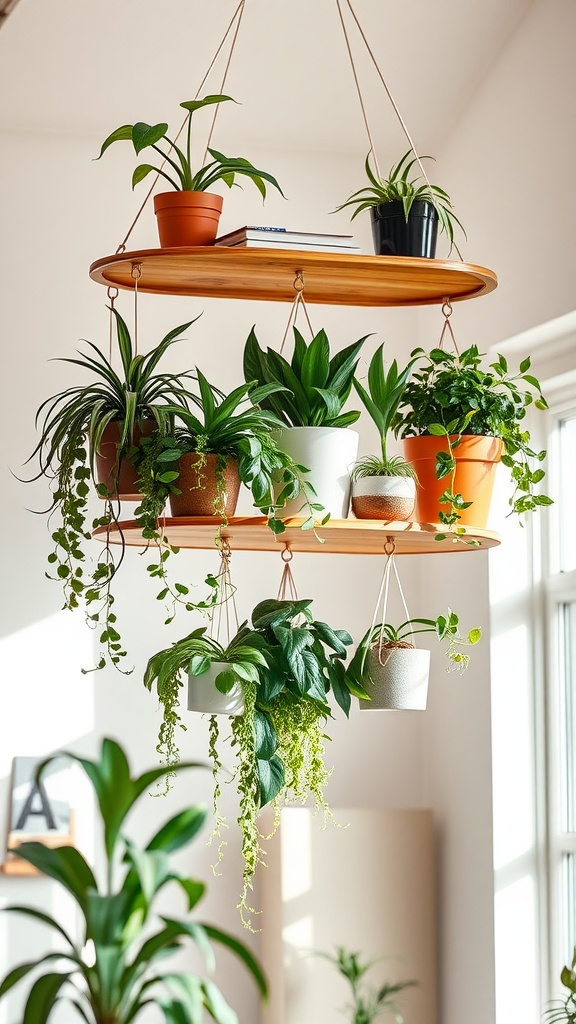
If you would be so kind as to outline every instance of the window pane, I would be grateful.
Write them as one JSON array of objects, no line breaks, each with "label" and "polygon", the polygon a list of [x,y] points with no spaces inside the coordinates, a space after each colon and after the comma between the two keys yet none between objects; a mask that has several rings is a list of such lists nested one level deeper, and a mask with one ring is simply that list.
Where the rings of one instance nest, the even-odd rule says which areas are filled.
[{"label": "window pane", "polygon": [[576,449],[576,415],[558,421],[559,449],[559,463],[557,467],[558,493],[557,512],[559,524],[560,571],[569,571],[576,568],[576,533],[573,512],[576,500],[576,475],[574,471],[574,453]]},{"label": "window pane", "polygon": [[562,910],[563,914],[562,929],[563,949],[566,962],[570,962],[576,942],[576,856],[572,853],[563,855],[562,864]]},{"label": "window pane", "polygon": [[576,752],[575,748],[576,724],[576,602],[568,602],[559,607],[559,626],[560,648],[559,655],[561,706],[561,752],[560,777],[563,786],[562,801],[562,831],[574,832],[576,828]]}]

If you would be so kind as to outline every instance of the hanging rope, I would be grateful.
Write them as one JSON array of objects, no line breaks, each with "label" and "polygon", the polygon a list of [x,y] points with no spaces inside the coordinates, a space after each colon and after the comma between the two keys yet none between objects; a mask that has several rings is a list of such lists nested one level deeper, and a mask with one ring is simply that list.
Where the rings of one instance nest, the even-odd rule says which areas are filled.
[{"label": "hanging rope", "polygon": [[288,600],[297,601],[298,597],[295,581],[291,570],[290,563],[293,557],[293,554],[286,544],[284,549],[281,553],[281,558],[284,564],[279,588],[277,596],[277,600],[282,601]]},{"label": "hanging rope", "polygon": [[299,308],[301,307],[305,315],[311,337],[314,337],[314,333],[306,305],[304,299],[304,281],[302,271],[297,270],[293,285],[295,295],[284,334],[281,343],[279,354],[282,354],[290,328],[295,326]]},{"label": "hanging rope", "polygon": [[132,263],[131,276],[134,281],[134,355],[138,354],[138,283],[140,279],[142,271],[142,267],[140,263]]},{"label": "hanging rope", "polygon": [[112,363],[113,343],[114,313],[114,307],[115,301],[118,296],[119,292],[118,288],[111,286],[109,286],[107,290],[107,297],[110,303],[109,310],[109,362]]},{"label": "hanging rope", "polygon": [[[386,612],[388,600],[390,579],[393,572],[396,581],[407,622],[410,616],[394,557],[395,551],[395,543],[393,538],[388,537],[384,548],[386,560],[372,620],[370,635],[372,637],[381,606],[381,619],[378,637],[378,656],[380,664],[382,664],[382,651],[384,643],[384,625],[386,621]],[[414,636],[410,628],[410,635],[413,642]]]},{"label": "hanging rope", "polygon": [[[201,92],[235,22],[237,19],[237,24],[234,33],[222,81],[221,92],[224,86],[230,65],[245,5],[245,0],[240,0],[235,12],[194,97],[196,100]],[[159,171],[153,179],[152,183],[123,240],[116,250],[116,254],[120,254],[126,250],[126,245],[160,178]],[[218,109],[216,109],[211,125],[204,160],[210,143],[216,120]],[[173,141],[177,143],[189,119],[185,118]],[[167,162],[165,158],[160,166],[162,170]]]},{"label": "hanging rope", "polygon": [[[414,142],[397,104],[385,79],[357,15],[353,8],[351,0],[346,0],[346,4],[355,23],[372,62],[393,108],[429,190],[432,192],[432,187],[425,168],[419,155]],[[340,0],[336,0],[337,7],[343,31],[354,78],[369,142],[375,165],[377,176],[382,178],[378,165],[375,147],[369,125],[347,30],[342,12]],[[463,257],[456,243],[452,242],[461,261]]]},{"label": "hanging rope", "polygon": [[460,354],[453,330],[449,319],[452,314],[452,306],[449,299],[444,299],[442,307],[442,313],[444,317],[444,323],[437,348],[443,349],[445,334],[449,333],[457,356],[459,357]]},{"label": "hanging rope", "polygon": [[[225,537],[221,542],[220,549],[220,566],[216,578],[218,582],[218,602],[211,618],[209,635],[225,648],[229,645],[232,638],[231,627],[231,621],[235,626],[234,634],[238,632],[239,622],[235,598],[236,589],[232,581],[230,564],[232,552],[228,541]],[[225,636],[226,643],[220,638]]]}]

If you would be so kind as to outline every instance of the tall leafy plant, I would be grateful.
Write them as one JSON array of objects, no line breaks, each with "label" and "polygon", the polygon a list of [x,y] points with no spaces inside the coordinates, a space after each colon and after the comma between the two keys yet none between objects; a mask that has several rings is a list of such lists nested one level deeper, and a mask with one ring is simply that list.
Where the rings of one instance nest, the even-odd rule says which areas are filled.
[{"label": "tall leafy plant", "polygon": [[380,439],[380,456],[365,456],[353,468],[352,475],[354,479],[367,476],[415,476],[413,468],[400,456],[392,456],[388,454],[387,442],[398,408],[403,398],[404,390],[416,358],[411,359],[407,366],[400,370],[395,358],[386,371],[382,344],[375,352],[370,362],[367,377],[367,388],[354,376],[353,383],[355,389],[377,429]]},{"label": "tall leafy plant", "polygon": [[[81,852],[67,845],[53,850],[37,842],[22,843],[15,852],[23,859],[60,884],[75,901],[80,925],[79,938],[75,939],[57,919],[38,909],[13,904],[3,910],[34,919],[51,928],[63,943],[61,949],[13,968],[0,984],[0,999],[23,979],[36,972],[24,1009],[23,1024],[45,1024],[57,1003],[64,999],[87,1024],[133,1024],[148,1006],[156,1006],[166,1024],[201,1024],[205,1011],[219,1024],[237,1024],[237,1017],[211,979],[165,967],[167,960],[189,943],[197,946],[211,972],[215,963],[211,943],[218,942],[238,958],[250,972],[262,995],[266,995],[266,980],[250,951],[236,938],[210,924],[156,914],[156,900],[168,884],[173,883],[182,891],[188,913],[195,909],[205,891],[205,884],[181,874],[171,862],[172,854],[189,845],[203,825],[207,812],[200,806],[189,807],[168,820],[142,849],[125,832],[125,821],[135,803],[169,770],[163,765],[132,778],[125,753],[114,740],[104,739],[98,760],[92,761],[75,754],[67,754],[83,769],[94,789],[103,828],[106,873],[102,885]],[[170,766],[172,773],[201,765],[183,762]]]},{"label": "tall leafy plant", "polygon": [[274,414],[285,426],[346,427],[356,422],[360,415],[359,411],[342,411],[349,396],[361,349],[367,336],[330,357],[329,341],[325,331],[320,329],[308,346],[300,332],[294,326],[294,351],[290,362],[273,349],[263,350],[260,346],[253,327],[245,345],[243,361],[245,381],[256,381],[261,385],[278,384],[278,389],[259,404]]},{"label": "tall leafy plant", "polygon": [[351,1003],[347,1004],[344,1011],[348,1017],[350,1024],[370,1024],[379,1017],[386,1015],[392,1017],[397,1024],[403,1024],[403,1018],[397,1003],[397,995],[407,988],[416,985],[415,981],[405,981],[393,983],[387,982],[376,988],[367,983],[365,976],[377,961],[362,962],[360,953],[347,951],[345,947],[338,946],[334,954],[322,952],[318,954],[334,965],[350,987]]},{"label": "tall leafy plant", "polygon": [[133,173],[132,188],[153,172],[162,176],[172,188],[178,191],[206,192],[220,179],[230,188],[237,183],[236,177],[248,177],[255,185],[264,199],[266,195],[266,181],[283,194],[277,180],[267,172],[260,170],[243,157],[228,157],[214,149],[208,148],[212,160],[197,170],[193,170],[191,154],[192,130],[192,117],[195,112],[206,107],[232,100],[228,95],[208,95],[201,99],[182,102],[180,106],[187,112],[185,122],[185,145],[183,150],[168,135],[168,123],[149,124],[142,122],[120,126],[109,135],[102,145],[98,160],[113,143],[120,141],[132,141],[136,156],[149,147],[162,159],[159,166],[146,163],[138,165]]}]

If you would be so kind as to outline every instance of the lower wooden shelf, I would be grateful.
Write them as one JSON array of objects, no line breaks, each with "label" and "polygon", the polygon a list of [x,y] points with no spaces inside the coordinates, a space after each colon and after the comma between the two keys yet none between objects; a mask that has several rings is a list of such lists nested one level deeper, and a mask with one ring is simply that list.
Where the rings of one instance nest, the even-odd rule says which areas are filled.
[{"label": "lower wooden shelf", "polygon": [[[465,538],[447,534],[445,540],[437,541],[435,537],[446,529],[438,524],[349,519],[343,520],[331,520],[315,532],[298,528],[303,519],[286,519],[286,531],[277,537],[268,527],[264,517],[233,517],[222,531],[222,537],[228,541],[232,550],[263,551],[281,552],[286,547],[295,552],[305,552],[351,554],[382,554],[388,537],[394,541],[397,554],[468,552],[492,548],[500,543],[499,534],[485,529],[467,527]],[[214,546],[218,520],[212,517],[194,518],[166,518],[161,521],[166,539],[175,546],[193,549],[209,549]],[[110,542],[114,544],[124,543],[130,546],[145,546],[137,521],[120,521],[110,533]],[[98,539],[105,542],[107,529],[100,526],[93,534]],[[470,541],[478,542],[471,546]]]}]

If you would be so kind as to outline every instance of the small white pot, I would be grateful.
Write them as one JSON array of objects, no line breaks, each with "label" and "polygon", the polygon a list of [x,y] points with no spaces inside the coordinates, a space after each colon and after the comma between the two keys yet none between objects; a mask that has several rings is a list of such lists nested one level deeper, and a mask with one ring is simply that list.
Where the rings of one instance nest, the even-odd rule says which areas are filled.
[{"label": "small white pot", "polygon": [[[287,427],[272,433],[280,448],[299,465],[306,467],[310,472],[305,476],[316,490],[316,497],[311,500],[322,505],[333,518],[342,519],[348,516],[350,500],[350,472],[357,458],[360,434],[348,428],[318,427]],[[279,513],[282,518],[307,515],[302,497],[289,501]]]},{"label": "small white pot", "polygon": [[428,684],[430,665],[430,651],[412,648],[382,648],[380,652],[377,647],[368,651],[366,661],[366,671],[362,684],[371,697],[371,701],[359,700],[361,710],[399,709],[418,710],[426,710]]},{"label": "small white pot", "polygon": [[414,510],[416,497],[416,483],[412,477],[398,476],[369,476],[352,481],[352,510],[357,519],[380,519],[390,521],[405,521],[409,520]]},{"label": "small white pot", "polygon": [[199,676],[188,675],[188,699],[187,706],[189,711],[210,714],[223,714],[233,716],[241,715],[244,710],[244,698],[241,683],[235,683],[229,693],[223,693],[215,687],[215,678],[219,673],[230,666],[226,663],[214,661],[206,672]]}]

